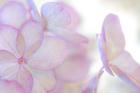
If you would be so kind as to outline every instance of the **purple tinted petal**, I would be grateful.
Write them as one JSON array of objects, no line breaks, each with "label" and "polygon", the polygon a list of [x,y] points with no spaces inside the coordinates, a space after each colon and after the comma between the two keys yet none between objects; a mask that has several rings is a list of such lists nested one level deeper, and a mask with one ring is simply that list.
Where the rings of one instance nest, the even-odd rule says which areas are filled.
[{"label": "purple tinted petal", "polygon": [[104,48],[105,46],[105,51],[107,55],[109,60],[113,59],[113,58],[121,53],[124,49],[125,45],[125,41],[123,33],[121,27],[120,22],[118,16],[111,14],[109,14],[105,19],[103,25],[103,27],[101,37],[103,38]]},{"label": "purple tinted petal", "polygon": [[1,8],[0,13],[0,22],[1,24],[5,24],[16,27],[17,28],[18,28],[24,23],[27,18],[26,13],[27,13],[24,7],[21,3],[15,2],[9,2],[7,3]]},{"label": "purple tinted petal", "polygon": [[77,25],[78,23],[79,25],[79,17],[75,11],[69,6],[68,5],[61,2],[51,2],[44,4],[41,11],[43,17],[46,22],[47,27],[48,26],[47,28],[51,29],[55,29],[55,27],[57,27],[71,29],[75,28]]},{"label": "purple tinted petal", "polygon": [[114,59],[122,53],[124,49],[125,45],[125,41],[123,33],[121,27],[119,19],[116,15],[112,14],[109,14],[105,19],[103,25],[102,33],[99,35],[97,37],[99,50],[101,55],[101,58],[103,62],[104,66],[106,70],[106,71],[112,75],[112,71],[110,69],[109,65],[108,65],[110,61]]},{"label": "purple tinted petal", "polygon": [[99,82],[100,79],[103,73],[103,69],[102,69],[96,74],[98,75],[96,75],[89,80],[85,88],[82,92],[83,93],[91,93],[95,92],[96,93],[97,91],[98,86]]},{"label": "purple tinted petal", "polygon": [[97,40],[99,50],[100,52],[101,59],[103,62],[104,67],[109,74],[113,75],[113,74],[109,66],[109,65],[108,61],[109,62],[108,58],[104,49],[104,45],[105,41],[104,41],[102,36],[100,35],[98,35],[97,38],[98,42]]}]

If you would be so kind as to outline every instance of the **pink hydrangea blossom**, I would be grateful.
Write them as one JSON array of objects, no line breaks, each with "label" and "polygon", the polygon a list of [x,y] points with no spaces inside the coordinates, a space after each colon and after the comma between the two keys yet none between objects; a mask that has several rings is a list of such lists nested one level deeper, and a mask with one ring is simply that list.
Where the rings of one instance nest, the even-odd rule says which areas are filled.
[{"label": "pink hydrangea blossom", "polygon": [[32,0],[4,0],[0,6],[0,90],[4,93],[68,93],[64,90],[66,84],[73,83],[73,84],[82,81],[87,76],[90,65],[87,55],[87,49],[88,39],[76,32],[76,28],[79,23],[79,18],[75,11],[69,6],[63,3],[54,2],[50,2],[43,5],[41,11],[41,15],[37,10]]},{"label": "pink hydrangea blossom", "polygon": [[140,66],[133,58],[130,53],[128,53],[125,49],[125,40],[121,27],[120,22],[118,16],[117,16],[113,14],[109,14],[105,19],[103,25],[102,33],[98,35],[98,42],[99,48],[101,55],[102,60],[104,65],[104,67],[106,70],[106,71],[112,75],[116,74],[118,76],[122,79],[126,81],[131,84],[138,89],[139,92],[140,90],[140,75],[139,70],[140,72]]}]

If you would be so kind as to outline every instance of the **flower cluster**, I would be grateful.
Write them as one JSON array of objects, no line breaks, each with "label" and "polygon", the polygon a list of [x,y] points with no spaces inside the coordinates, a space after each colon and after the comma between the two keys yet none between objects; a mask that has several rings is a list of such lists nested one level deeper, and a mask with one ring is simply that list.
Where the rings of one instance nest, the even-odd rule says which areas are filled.
[{"label": "flower cluster", "polygon": [[51,2],[44,4],[39,12],[36,7],[32,0],[6,0],[0,3],[0,89],[1,93],[69,93],[70,90],[73,93],[82,93],[82,87],[80,84],[82,80],[86,78],[89,70],[90,64],[87,54],[87,49],[88,39],[81,35],[76,31],[76,27],[78,26],[79,22],[79,18],[77,14],[71,7],[66,4],[59,2]]},{"label": "flower cluster", "polygon": [[97,93],[97,89],[100,78],[105,70],[111,75],[117,75],[122,79],[132,84],[140,93],[140,66],[133,58],[125,49],[125,39],[120,25],[119,18],[113,14],[109,14],[104,20],[101,34],[97,34],[97,40],[100,54],[103,62],[103,66],[97,75],[90,78],[92,79],[87,80],[89,70],[90,66],[90,61],[87,54],[88,54],[87,47],[89,43],[88,39],[77,32],[77,27],[79,24],[79,17],[75,10],[68,5],[62,2],[53,2],[45,3],[39,11],[32,0],[2,0],[0,3],[0,92],[3,93],[93,93]]}]

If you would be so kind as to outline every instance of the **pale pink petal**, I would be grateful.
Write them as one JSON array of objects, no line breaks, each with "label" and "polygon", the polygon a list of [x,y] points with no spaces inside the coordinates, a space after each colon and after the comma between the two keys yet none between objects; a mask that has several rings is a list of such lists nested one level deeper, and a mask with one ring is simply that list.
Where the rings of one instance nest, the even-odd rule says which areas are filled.
[{"label": "pale pink petal", "polygon": [[42,8],[41,12],[44,19],[46,23],[47,28],[51,29],[55,29],[55,27],[57,27],[71,29],[75,28],[79,23],[79,17],[75,11],[69,6],[68,5],[61,2],[51,2],[47,3],[42,6]]},{"label": "pale pink petal", "polygon": [[87,83],[83,91],[81,92],[84,93],[97,93],[97,89],[99,84],[100,79],[103,73],[104,72],[102,68],[101,69],[97,74],[98,75],[93,76]]},{"label": "pale pink petal", "polygon": [[45,70],[45,72],[37,71],[38,72],[34,72],[33,75],[34,79],[34,83],[32,93],[46,93],[52,89],[53,89],[56,83],[56,81],[54,76],[51,72],[47,72],[47,74]]},{"label": "pale pink petal", "polygon": [[3,93],[26,93],[23,89],[21,85],[14,81],[2,80],[0,80],[0,92]]},{"label": "pale pink petal", "polygon": [[9,2],[7,3],[1,8],[0,13],[0,22],[1,24],[5,24],[16,27],[17,28],[18,28],[22,25],[20,24],[23,24],[27,18],[26,13],[26,11],[24,7],[21,3],[15,2]]},{"label": "pale pink petal", "polygon": [[109,15],[105,18],[103,25],[103,27],[102,31],[103,29],[101,36],[104,40],[104,42],[103,42],[105,45],[104,44],[105,50],[106,53],[107,51],[107,55],[110,61],[112,59],[123,51],[125,46],[125,41],[123,33],[121,27],[119,19],[116,15],[111,14]]},{"label": "pale pink petal", "polygon": [[70,82],[78,81],[84,79],[87,75],[89,70],[90,62],[84,57],[86,56],[73,55],[71,56],[65,60],[63,64],[62,64],[56,68],[55,69],[56,76],[58,79]]},{"label": "pale pink petal", "polygon": [[124,51],[122,54],[115,59],[110,62],[110,66],[113,72],[122,79],[133,85],[134,87],[138,89],[139,93],[140,91],[140,72],[139,74],[140,70],[140,64],[138,64],[128,52]]},{"label": "pale pink petal", "polygon": [[67,56],[68,52],[67,53],[68,49],[67,50],[66,45],[64,41],[56,37],[55,37],[47,36],[49,37],[45,37],[41,46],[38,51],[34,54],[33,55],[29,60],[29,62],[28,62],[30,66],[32,66],[34,68],[45,70],[53,68],[62,63]]},{"label": "pale pink petal", "polygon": [[98,42],[98,44],[99,50],[101,54],[101,58],[103,62],[105,68],[107,72],[110,72],[108,73],[112,74],[112,72],[109,67],[108,64],[109,61],[112,60],[118,56],[124,49],[125,45],[125,41],[123,33],[121,27],[119,19],[116,15],[112,14],[109,14],[105,19],[103,24],[102,33],[97,36]]},{"label": "pale pink petal", "polygon": [[18,56],[18,54],[16,48],[16,44],[17,30],[9,26],[1,25],[0,26],[0,50],[6,50],[10,52],[16,56]]},{"label": "pale pink petal", "polygon": [[88,39],[85,37],[81,35],[77,32],[75,32],[64,29],[56,27],[55,26],[55,30],[48,30],[57,36],[65,40],[69,43],[70,43],[74,44],[79,45],[83,44],[88,43]]},{"label": "pale pink petal", "polygon": [[15,80],[20,84],[21,84],[21,85],[26,92],[26,93],[30,93],[32,89],[33,83],[33,79],[31,74],[27,69],[26,67],[22,66],[20,67]]},{"label": "pale pink petal", "polygon": [[0,64],[3,63],[7,63],[5,62],[9,63],[12,62],[16,62],[16,58],[15,55],[14,55],[11,53],[5,50],[0,50]]},{"label": "pale pink petal", "polygon": [[24,56],[25,50],[25,41],[23,36],[20,31],[19,33],[18,31],[18,34],[16,40],[16,45],[18,53],[22,56],[23,54]]},{"label": "pale pink petal", "polygon": [[23,25],[21,33],[24,39],[25,43],[25,54],[26,52],[25,56],[29,57],[30,56],[39,48],[43,38],[43,30],[42,26],[38,23],[34,21],[28,21]]}]

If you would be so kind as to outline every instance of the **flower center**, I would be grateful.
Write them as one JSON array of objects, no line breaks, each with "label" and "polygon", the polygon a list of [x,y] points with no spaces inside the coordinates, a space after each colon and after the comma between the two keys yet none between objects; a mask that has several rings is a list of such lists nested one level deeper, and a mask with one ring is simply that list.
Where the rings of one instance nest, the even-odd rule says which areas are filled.
[{"label": "flower center", "polygon": [[18,63],[21,64],[26,64],[27,63],[25,59],[26,58],[21,57],[18,59]]}]

